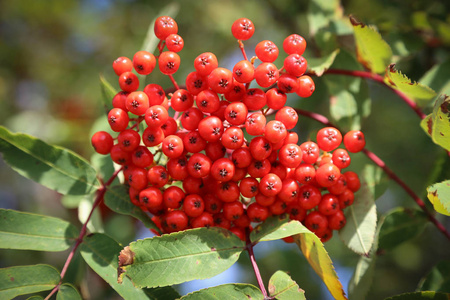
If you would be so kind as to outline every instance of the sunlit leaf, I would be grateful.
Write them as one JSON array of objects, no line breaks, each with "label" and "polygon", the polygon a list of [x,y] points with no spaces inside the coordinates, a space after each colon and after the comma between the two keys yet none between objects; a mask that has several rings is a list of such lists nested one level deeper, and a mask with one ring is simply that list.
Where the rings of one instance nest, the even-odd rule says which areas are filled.
[{"label": "sunlit leaf", "polygon": [[347,299],[341,283],[336,273],[331,260],[321,241],[314,233],[310,232],[311,233],[302,233],[294,236],[294,240],[311,266],[317,274],[323,281],[332,295],[336,299]]},{"label": "sunlit leaf", "polygon": [[180,298],[180,300],[195,300],[199,299],[204,300],[220,300],[224,299],[237,300],[260,300],[264,299],[264,298],[260,290],[254,286],[249,284],[241,284],[225,284],[209,288],[202,289],[186,295]]},{"label": "sunlit leaf", "polygon": [[0,269],[0,299],[11,299],[17,296],[22,295],[29,294],[52,289],[60,282],[60,274],[55,268],[49,265],[37,264],[39,265],[21,266],[17,266]]},{"label": "sunlit leaf", "polygon": [[427,188],[427,196],[429,200],[433,205],[435,210],[440,213],[445,215],[450,216],[450,180],[438,183],[432,185]]},{"label": "sunlit leaf", "polygon": [[339,1],[337,0],[322,1],[318,0],[313,0],[309,2],[307,18],[308,20],[310,35],[314,36],[319,29],[327,27],[333,19],[343,18],[343,11]]},{"label": "sunlit leaf", "polygon": [[429,135],[434,142],[448,151],[450,151],[450,96],[440,96],[437,100],[434,106],[432,113],[422,120],[420,125],[425,132]]},{"label": "sunlit leaf", "polygon": [[437,96],[436,92],[429,87],[421,83],[417,82],[413,82],[407,77],[399,71],[395,69],[395,64],[390,64],[386,69],[384,79],[385,83],[393,88],[398,90],[402,92],[410,98],[414,100],[419,106],[424,106],[427,104]]},{"label": "sunlit leaf", "polygon": [[391,211],[383,217],[382,224],[379,234],[379,248],[385,250],[390,250],[406,241],[411,239],[421,234],[423,231],[428,221],[426,214],[420,210],[407,208],[398,208]]},{"label": "sunlit leaf", "polygon": [[380,178],[377,174],[380,170],[371,165],[367,165],[363,171],[362,182],[360,191],[355,195],[355,199],[353,204],[345,209],[345,214],[347,221],[346,225],[339,231],[339,234],[344,243],[353,251],[361,255],[367,255],[372,247],[375,235],[377,223],[377,216],[375,202],[375,186]]},{"label": "sunlit leaf", "polygon": [[78,208],[78,218],[81,224],[87,223],[86,222],[90,214],[92,216],[91,217],[87,225],[88,230],[92,232],[103,232],[103,223],[101,217],[100,210],[96,209],[92,211],[93,205],[93,199],[91,198],[85,198],[80,201]]},{"label": "sunlit leaf", "polygon": [[209,278],[221,273],[230,267],[236,262],[244,248],[244,242],[229,231],[221,228],[211,227],[213,228],[198,228],[137,241],[132,243],[121,252],[120,262],[120,279],[128,276],[137,287],[153,287],[170,285],[192,280]]},{"label": "sunlit leaf", "polygon": [[442,261],[435,265],[427,275],[423,278],[419,284],[418,289],[422,291],[430,291],[443,292],[450,293],[450,261],[449,260],[445,261]]},{"label": "sunlit leaf", "polygon": [[294,299],[301,300],[305,299],[305,293],[291,277],[286,273],[282,271],[276,271],[269,281],[268,288],[270,296],[280,300],[287,300]]},{"label": "sunlit leaf", "polygon": [[68,249],[75,241],[79,233],[75,226],[66,221],[57,218],[41,215],[5,209],[0,209],[0,248],[7,249],[16,249],[46,251],[62,251]]},{"label": "sunlit leaf", "polygon": [[82,300],[81,296],[78,291],[73,285],[67,283],[63,283],[59,288],[59,290],[57,294],[56,300]]},{"label": "sunlit leaf", "polygon": [[24,134],[19,133],[13,134],[4,127],[0,126],[0,150],[3,154],[3,159],[16,171],[22,175],[62,194],[82,195],[91,193],[101,186],[97,179],[95,170],[90,166],[88,162],[78,155],[67,149],[50,145],[34,137]]},{"label": "sunlit leaf", "polygon": [[147,214],[143,212],[140,208],[131,203],[127,189],[124,185],[118,185],[111,187],[109,187],[104,197],[104,203],[112,210],[118,213],[122,214],[129,215],[142,221],[144,225],[148,228],[154,229],[159,231],[159,229]]},{"label": "sunlit leaf", "polygon": [[394,296],[387,298],[384,299],[386,300],[437,300],[447,300],[450,298],[450,294],[431,291],[425,291],[421,292],[418,292],[406,293]]},{"label": "sunlit leaf", "polygon": [[392,55],[392,51],[390,47],[383,39],[377,30],[373,27],[359,22],[354,18],[350,16],[350,20],[354,28],[354,33],[356,44],[357,54],[359,62],[374,73],[383,73],[390,62]]},{"label": "sunlit leaf", "polygon": [[124,278],[122,284],[117,283],[118,256],[122,248],[118,243],[108,236],[103,234],[93,234],[86,237],[80,247],[81,255],[88,265],[112,287],[119,295],[125,299],[174,299],[180,297],[171,287],[152,289],[140,289],[135,287],[128,278]]},{"label": "sunlit leaf", "polygon": [[270,217],[265,221],[261,224],[254,228],[250,234],[250,240],[253,242],[268,241],[281,239],[290,236],[301,233],[306,233],[310,234],[311,232],[299,222],[295,221],[290,221],[286,215],[279,216]]},{"label": "sunlit leaf", "polygon": [[326,56],[318,58],[311,57],[306,57],[308,62],[308,68],[309,72],[313,73],[318,76],[322,76],[322,75],[333,63],[336,57],[340,50],[338,49],[337,49],[332,52]]}]

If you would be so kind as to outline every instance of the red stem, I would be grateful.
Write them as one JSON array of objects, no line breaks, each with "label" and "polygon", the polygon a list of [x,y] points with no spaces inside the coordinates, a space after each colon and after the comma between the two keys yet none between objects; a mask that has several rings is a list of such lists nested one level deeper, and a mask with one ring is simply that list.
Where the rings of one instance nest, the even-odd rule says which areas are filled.
[{"label": "red stem", "polygon": [[[446,229],[432,214],[427,208],[421,198],[403,181],[388,167],[386,165],[379,157],[372,152],[366,149],[363,149],[362,152],[371,160],[384,171],[387,175],[404,189],[413,199],[417,204],[424,212],[427,216],[430,221],[446,236],[449,241],[450,239],[450,233]],[[295,109],[298,114],[308,117],[317,121],[325,125],[337,128],[337,126],[333,125],[325,116],[300,109]]]},{"label": "red stem", "polygon": [[108,187],[113,181],[117,176],[122,169],[121,168],[114,172],[107,182],[102,184],[101,188],[97,190],[97,195],[91,210],[86,221],[85,222],[82,227],[79,235],[74,246],[68,256],[61,272],[60,277],[61,277],[60,281],[53,289],[50,293],[45,299],[46,300],[50,299],[50,297],[58,291],[62,283],[63,279],[72,260],[79,246],[83,241],[83,239],[86,234],[87,230],[87,226],[92,216],[94,211],[102,201]]},{"label": "red stem", "polygon": [[417,104],[413,101],[404,93],[394,88],[389,85],[384,81],[384,77],[380,75],[365,71],[352,70],[330,69],[323,74],[333,74],[346,75],[355,77],[366,78],[373,80],[380,83],[384,85],[390,89],[396,94],[423,120],[426,116],[417,105]]},{"label": "red stem", "polygon": [[179,90],[179,87],[177,83],[173,77],[172,74],[170,74],[168,75],[170,79],[176,90]]},{"label": "red stem", "polygon": [[250,260],[260,289],[264,297],[264,299],[273,299],[269,297],[268,296],[268,295],[263,282],[257,263],[255,258],[253,249],[254,245],[251,243],[250,238],[250,233],[249,228],[246,228],[246,250],[248,251]]},{"label": "red stem", "polygon": [[238,40],[239,45],[239,49],[240,48],[244,58],[244,60],[248,60],[248,58],[246,54],[243,42],[240,40]]}]

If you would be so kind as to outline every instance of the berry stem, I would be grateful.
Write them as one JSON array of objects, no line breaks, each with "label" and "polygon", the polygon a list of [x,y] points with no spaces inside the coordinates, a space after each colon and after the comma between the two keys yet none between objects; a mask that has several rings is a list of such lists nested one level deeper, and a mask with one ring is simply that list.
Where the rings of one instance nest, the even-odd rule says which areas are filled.
[{"label": "berry stem", "polygon": [[[387,175],[404,189],[424,212],[428,218],[437,228],[440,231],[450,240],[450,233],[446,229],[434,216],[429,210],[422,199],[402,180],[388,167],[386,166],[385,162],[372,152],[366,149],[363,149],[362,152],[371,160],[384,171]],[[328,120],[325,116],[315,113],[300,109],[295,109],[298,114],[308,117],[317,121],[327,126],[333,127],[338,128]]]},{"label": "berry stem", "polygon": [[170,79],[176,90],[180,89],[179,88],[178,84],[177,83],[173,77],[173,76],[174,75],[170,74],[168,75]]},{"label": "berry stem", "polygon": [[353,70],[332,69],[328,69],[324,74],[333,74],[344,75],[363,78],[367,78],[382,84],[392,90],[396,94],[423,120],[426,116],[421,110],[415,102],[404,93],[394,88],[389,85],[384,81],[384,77],[380,75],[365,71]]},{"label": "berry stem", "polygon": [[248,58],[246,54],[243,42],[240,40],[238,40],[239,45],[239,49],[240,48],[243,55],[244,59],[248,61]]},{"label": "berry stem", "polygon": [[50,293],[45,299],[46,300],[50,299],[52,295],[56,293],[59,289],[63,281],[63,279],[72,260],[79,246],[82,242],[87,232],[87,226],[92,216],[94,211],[102,201],[105,194],[108,186],[112,183],[122,169],[122,167],[113,173],[106,183],[102,182],[102,186],[97,190],[97,195],[87,219],[81,228],[80,233],[71,251],[68,256],[60,274],[60,281],[53,289]]},{"label": "berry stem", "polygon": [[260,289],[264,297],[264,299],[271,299],[268,295],[263,282],[258,266],[256,262],[254,253],[253,248],[254,246],[252,242],[251,244],[250,237],[250,233],[249,228],[246,228],[246,250],[248,251],[250,260]]}]

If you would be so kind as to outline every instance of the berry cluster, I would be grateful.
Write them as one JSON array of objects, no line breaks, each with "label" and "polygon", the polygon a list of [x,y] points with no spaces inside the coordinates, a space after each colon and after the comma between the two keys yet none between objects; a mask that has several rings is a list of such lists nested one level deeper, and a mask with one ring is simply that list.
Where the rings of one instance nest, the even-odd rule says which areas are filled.
[{"label": "berry cluster", "polygon": [[[258,43],[255,50],[257,57],[247,59],[242,41],[249,39],[254,34],[254,24],[246,18],[236,20],[232,26],[232,34],[238,40],[244,58],[230,70],[219,66],[216,56],[210,52],[200,54],[194,61],[195,71],[186,76],[185,87],[179,87],[172,75],[178,70],[180,63],[179,51],[183,48],[184,42],[178,31],[177,23],[170,17],[162,16],[155,21],[155,34],[160,40],[157,56],[145,51],[138,51],[131,60],[123,56],[114,61],[113,68],[119,79],[120,92],[112,99],[113,108],[107,116],[112,130],[119,133],[115,139],[104,130],[93,134],[92,144],[98,153],[109,154],[114,162],[123,166],[125,182],[128,186],[131,202],[153,215],[154,222],[166,233],[204,226],[218,226],[226,228],[245,240],[245,230],[273,215],[288,214],[291,219],[299,220],[325,242],[332,236],[332,231],[342,228],[347,223],[342,210],[353,203],[354,193],[361,187],[357,173],[340,171],[351,164],[348,152],[358,152],[365,147],[364,135],[359,131],[351,131],[343,137],[336,128],[326,127],[317,132],[317,142],[308,141],[298,145],[298,135],[292,130],[299,120],[296,110],[285,105],[288,93],[295,93],[302,97],[309,97],[315,89],[313,80],[305,74],[308,61],[302,56],[306,46],[305,40],[297,34],[290,35],[283,41],[283,49],[287,56],[281,69],[273,64],[280,52],[273,42],[266,40]],[[139,91],[139,80],[136,74],[149,75],[157,65],[162,73],[169,76],[175,87],[175,91],[167,94],[159,84],[149,84]],[[249,87],[254,80],[259,87]],[[338,148],[343,140],[346,149]],[[256,59],[262,62],[255,67]]]}]

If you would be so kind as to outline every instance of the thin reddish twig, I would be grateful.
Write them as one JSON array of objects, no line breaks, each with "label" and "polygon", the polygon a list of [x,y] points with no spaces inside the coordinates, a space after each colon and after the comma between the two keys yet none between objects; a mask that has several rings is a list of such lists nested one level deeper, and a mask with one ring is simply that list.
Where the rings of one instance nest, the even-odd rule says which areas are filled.
[{"label": "thin reddish twig", "polygon": [[260,289],[264,297],[264,299],[271,299],[273,298],[269,297],[266,290],[257,264],[255,258],[253,249],[254,245],[250,240],[250,233],[249,228],[246,228],[246,250],[248,251],[250,260]]},{"label": "thin reddish twig", "polygon": [[[363,149],[362,152],[371,160],[384,171],[387,175],[404,189],[424,212],[428,218],[437,228],[440,231],[450,240],[450,233],[446,229],[434,216],[428,209],[425,204],[419,196],[402,180],[388,167],[386,165],[383,160],[376,155],[372,152],[366,149]],[[338,127],[331,123],[325,116],[315,113],[300,109],[295,109],[298,114],[308,117],[317,121],[327,126],[338,128]]]}]

